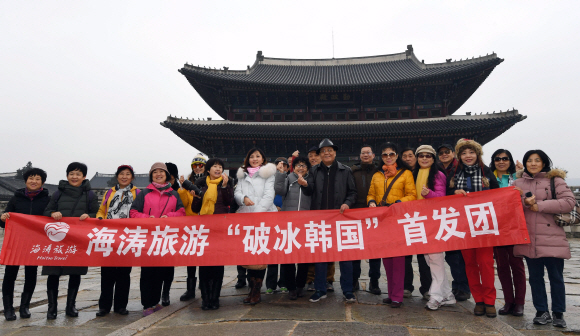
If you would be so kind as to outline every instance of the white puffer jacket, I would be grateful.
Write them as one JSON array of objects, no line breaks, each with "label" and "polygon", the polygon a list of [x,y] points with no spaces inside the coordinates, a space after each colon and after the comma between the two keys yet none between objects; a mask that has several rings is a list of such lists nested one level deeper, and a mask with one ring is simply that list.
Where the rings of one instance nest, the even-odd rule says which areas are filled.
[{"label": "white puffer jacket", "polygon": [[[239,207],[238,213],[271,212],[277,211],[277,209],[273,202],[275,195],[275,181],[276,165],[269,163],[260,168],[252,177],[240,167],[237,173],[238,182],[234,194],[235,199]],[[247,197],[256,205],[252,206],[245,206],[243,202],[245,197]]]}]

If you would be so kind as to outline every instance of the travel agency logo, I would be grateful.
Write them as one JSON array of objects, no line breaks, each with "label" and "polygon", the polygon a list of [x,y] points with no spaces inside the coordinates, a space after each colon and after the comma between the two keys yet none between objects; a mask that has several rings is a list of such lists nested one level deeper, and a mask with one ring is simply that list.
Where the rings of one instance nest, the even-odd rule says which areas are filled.
[{"label": "travel agency logo", "polygon": [[63,222],[57,222],[55,223],[48,223],[46,224],[44,229],[49,239],[55,242],[59,242],[63,240],[68,232],[70,228],[70,226],[69,225]]}]

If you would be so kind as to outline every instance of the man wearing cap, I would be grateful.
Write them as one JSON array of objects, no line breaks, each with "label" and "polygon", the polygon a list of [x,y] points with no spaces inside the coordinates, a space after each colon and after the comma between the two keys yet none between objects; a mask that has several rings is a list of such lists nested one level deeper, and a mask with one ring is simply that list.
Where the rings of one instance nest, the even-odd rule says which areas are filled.
[{"label": "man wearing cap", "polygon": [[[375,156],[371,146],[367,144],[363,144],[360,153],[360,162],[351,167],[352,172],[355,182],[357,193],[357,200],[353,208],[364,208],[368,207],[367,202],[367,197],[373,175],[378,171],[378,168],[374,162]],[[373,294],[380,295],[381,291],[378,285],[378,280],[380,277],[381,258],[377,259],[369,259],[369,275],[370,281],[368,291]],[[355,260],[353,263],[354,291],[359,290],[359,285],[358,280],[361,273],[360,260]]]},{"label": "man wearing cap", "polygon": [[443,144],[437,148],[437,153],[438,155],[440,168],[442,169],[447,176],[454,171],[458,164],[458,160],[455,158],[455,154],[453,146],[447,144]]},{"label": "man wearing cap", "polygon": [[316,146],[314,146],[310,148],[308,152],[308,158],[312,167],[319,164],[321,161],[320,156],[318,153],[319,148]]},{"label": "man wearing cap", "polygon": [[[313,183],[308,186],[312,192],[311,209],[316,210],[339,209],[341,213],[353,206],[356,202],[357,193],[354,178],[349,167],[336,161],[336,156],[338,147],[332,143],[329,139],[324,139],[320,144],[316,153],[320,155],[321,160],[320,164],[312,167],[310,173],[313,177]],[[340,283],[347,302],[351,303],[356,301],[353,291],[353,270],[352,261],[341,261],[339,263],[341,272]],[[310,302],[316,302],[323,298],[326,298],[326,283],[327,263],[315,263],[315,287],[316,291],[310,298]]]}]

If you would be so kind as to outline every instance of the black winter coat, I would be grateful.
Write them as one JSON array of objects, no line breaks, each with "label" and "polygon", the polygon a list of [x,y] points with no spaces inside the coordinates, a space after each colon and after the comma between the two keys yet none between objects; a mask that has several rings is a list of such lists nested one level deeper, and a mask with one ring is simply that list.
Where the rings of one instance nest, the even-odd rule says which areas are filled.
[{"label": "black winter coat", "polygon": [[[99,208],[99,204],[97,196],[93,194],[92,200],[89,196],[91,189],[89,180],[84,180],[80,187],[74,187],[65,180],[60,180],[58,189],[60,194],[59,198],[53,197],[44,211],[44,215],[50,217],[53,212],[61,212],[64,217],[79,217],[84,214],[88,214],[91,218],[95,218]],[[43,266],[42,275],[86,275],[89,267]]]},{"label": "black winter coat", "polygon": [[[337,169],[333,187],[334,191],[334,204],[329,207],[329,209],[339,209],[343,204],[347,204],[351,209],[356,202],[357,192],[353,175],[349,167],[337,161]],[[325,168],[322,167],[323,163],[321,163],[311,168],[310,173],[313,179],[313,183],[309,183],[308,187],[312,193],[311,206],[311,210],[320,210],[321,208],[323,193]]]},{"label": "black winter coat", "polygon": [[[223,181],[218,184],[217,191],[218,193],[217,200],[214,207],[214,214],[222,214],[230,212],[230,206],[235,203],[234,198],[234,185],[233,180],[229,177],[227,185],[223,188]],[[195,185],[199,190],[199,196],[202,198],[194,197],[191,206],[194,213],[199,213],[202,207],[203,202],[203,198],[208,188],[206,178],[208,177],[204,176],[196,179]]]},{"label": "black winter coat", "polygon": [[357,197],[356,202],[353,208],[363,208],[368,207],[367,202],[367,197],[373,175],[380,169],[373,163],[369,164],[364,164],[360,163],[352,166],[351,169],[354,178],[357,191]]},{"label": "black winter coat", "polygon": [[[9,212],[32,215],[37,215],[42,216],[45,209],[50,200],[49,193],[47,189],[43,189],[38,195],[31,200],[30,198],[25,196],[25,188],[15,190],[14,196],[9,200],[5,212]],[[0,221],[0,227],[4,228],[6,226],[4,222]]]}]

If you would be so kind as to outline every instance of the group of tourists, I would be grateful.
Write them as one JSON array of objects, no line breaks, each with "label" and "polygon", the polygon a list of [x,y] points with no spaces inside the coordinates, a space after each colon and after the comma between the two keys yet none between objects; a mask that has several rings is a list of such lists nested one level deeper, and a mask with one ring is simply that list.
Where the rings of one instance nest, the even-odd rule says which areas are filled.
[{"label": "group of tourists", "polygon": [[[130,165],[120,165],[116,171],[117,185],[105,193],[100,206],[87,178],[87,165],[73,161],[66,169],[66,180],[60,181],[58,189],[52,196],[43,188],[47,175],[42,169],[33,168],[23,173],[26,187],[16,191],[1,218],[2,227],[12,213],[49,216],[56,220],[66,217],[109,219],[136,218],[160,218],[231,213],[324,210],[335,209],[341,213],[354,208],[394,206],[398,203],[454,195],[459,195],[497,188],[514,188],[520,192],[531,244],[477,248],[417,255],[421,285],[419,290],[427,309],[434,310],[474,297],[474,315],[492,317],[497,314],[523,316],[526,290],[524,258],[528,267],[529,279],[536,315],[533,323],[565,327],[565,289],[563,276],[564,260],[572,257],[564,230],[554,222],[553,214],[571,212],[577,202],[565,181],[565,172],[553,168],[549,156],[541,150],[530,150],[523,157],[522,164],[515,161],[507,149],[499,149],[493,153],[489,166],[484,165],[482,146],[474,140],[462,139],[454,146],[445,144],[435,148],[428,145],[400,150],[395,143],[385,143],[379,149],[379,165],[375,163],[375,152],[370,145],[362,145],[359,164],[349,167],[335,160],[339,149],[330,139],[324,139],[319,146],[311,148],[305,157],[297,151],[289,158],[278,158],[271,164],[261,149],[251,148],[234,178],[224,174],[225,163],[217,158],[208,159],[199,153],[192,162],[189,178],[179,177],[176,164],[157,162],[150,167],[148,186],[141,191],[133,185],[134,171]],[[312,290],[309,302],[317,302],[327,297],[327,292],[334,291],[334,263],[306,264],[238,266],[237,288],[250,287],[244,303],[253,305],[260,303],[263,284],[266,277],[266,293],[287,292],[290,300],[296,300]],[[105,316],[111,312],[127,315],[131,267],[101,267],[101,293],[97,316]],[[140,286],[143,315],[147,316],[170,304],[169,294],[175,267],[141,267]],[[69,275],[65,314],[72,317],[79,316],[75,306],[82,275],[87,274],[88,267],[44,266],[41,275],[47,275],[48,319],[56,319],[59,277]],[[387,296],[382,303],[398,309],[414,291],[413,282],[412,256],[382,258],[387,280]],[[219,300],[224,274],[224,266],[200,266],[198,276],[203,310],[219,309]],[[361,260],[340,261],[340,286],[346,302],[355,302],[361,273]],[[16,320],[13,303],[14,285],[19,266],[6,266],[2,289],[5,320]],[[21,318],[30,318],[29,304],[36,285],[37,266],[25,266],[25,280],[19,311]],[[381,259],[369,259],[369,293],[382,295],[379,285]],[[196,266],[187,266],[187,289],[179,300],[186,301],[194,298],[197,284]],[[506,303],[498,312],[495,307],[494,258]],[[547,269],[551,290],[551,315],[544,280],[544,269]],[[445,262],[449,265],[452,279],[448,279]]]}]

